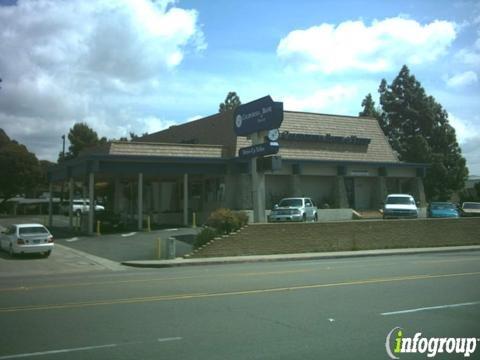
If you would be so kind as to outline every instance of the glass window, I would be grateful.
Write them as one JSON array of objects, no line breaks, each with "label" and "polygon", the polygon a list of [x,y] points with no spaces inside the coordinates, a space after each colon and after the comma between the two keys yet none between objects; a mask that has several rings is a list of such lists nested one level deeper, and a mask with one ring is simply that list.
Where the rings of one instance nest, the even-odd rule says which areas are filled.
[{"label": "glass window", "polygon": [[19,228],[19,235],[31,235],[48,234],[48,232],[46,228],[42,226],[32,226],[30,227],[23,227]]}]

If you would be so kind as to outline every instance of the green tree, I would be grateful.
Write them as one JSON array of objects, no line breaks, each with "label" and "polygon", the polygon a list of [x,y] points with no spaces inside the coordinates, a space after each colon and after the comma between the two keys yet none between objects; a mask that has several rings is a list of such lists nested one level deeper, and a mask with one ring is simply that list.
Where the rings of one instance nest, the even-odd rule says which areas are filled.
[{"label": "green tree", "polygon": [[[68,138],[70,142],[69,151],[65,155],[65,160],[74,158],[78,156],[82,150],[96,146],[104,144],[108,141],[104,137],[99,140],[98,134],[85,123],[77,123],[69,130]],[[59,161],[64,160],[61,154],[59,156]]]},{"label": "green tree", "polygon": [[226,97],[224,102],[219,104],[219,112],[225,112],[230,110],[234,110],[237,106],[241,105],[241,102],[239,96],[235,93],[237,92],[229,92],[227,96]]},{"label": "green tree", "polygon": [[361,104],[363,108],[363,109],[359,114],[359,116],[364,117],[372,117],[377,119],[380,117],[380,113],[376,108],[371,94],[369,93],[364,99]]},{"label": "green tree", "polygon": [[40,172],[40,168],[38,160],[34,154],[29,152],[25,146],[15,141],[10,139],[4,131],[0,128],[0,207],[4,206],[6,201],[18,194],[23,194],[31,191],[39,181],[41,176]]},{"label": "green tree", "polygon": [[379,87],[381,110],[379,123],[393,148],[399,155],[400,160],[408,162],[427,163],[431,165],[424,180],[427,199],[434,200],[446,200],[455,192],[463,189],[468,170],[456,138],[455,130],[450,126],[447,113],[442,107],[432,96],[428,96],[420,83],[410,72],[408,67],[404,65],[397,76],[389,86],[384,78]]}]

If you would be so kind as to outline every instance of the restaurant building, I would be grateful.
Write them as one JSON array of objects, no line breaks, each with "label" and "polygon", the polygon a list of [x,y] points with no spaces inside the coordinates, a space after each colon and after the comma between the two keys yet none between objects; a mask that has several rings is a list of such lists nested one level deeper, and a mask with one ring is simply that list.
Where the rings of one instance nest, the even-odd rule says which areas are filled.
[{"label": "restaurant building", "polygon": [[[193,212],[201,223],[210,212],[220,207],[252,211],[251,161],[238,157],[239,149],[252,145],[248,137],[235,136],[232,112],[225,112],[171,127],[165,130],[145,136],[135,142],[114,141],[101,148],[92,149],[78,157],[52,169],[50,175],[51,182],[70,181],[70,196],[74,197],[74,183],[84,185],[84,195],[93,200],[98,198],[100,183],[111,189],[105,205],[113,212],[135,218],[141,229],[146,213],[156,223],[190,223]],[[285,111],[278,141],[281,163],[277,169],[265,171],[265,207],[270,210],[282,197],[301,196],[310,196],[319,208],[340,209],[378,209],[387,193],[410,193],[424,205],[425,197],[422,179],[427,165],[401,162],[389,144],[376,119],[363,117],[342,116],[290,111]],[[93,231],[93,219],[89,229]]]}]

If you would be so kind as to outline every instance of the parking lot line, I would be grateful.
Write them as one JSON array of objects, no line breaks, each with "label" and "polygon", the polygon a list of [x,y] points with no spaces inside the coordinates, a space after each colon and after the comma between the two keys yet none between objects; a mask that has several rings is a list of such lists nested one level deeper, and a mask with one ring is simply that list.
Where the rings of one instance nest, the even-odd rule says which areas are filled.
[{"label": "parking lot line", "polygon": [[454,308],[466,306],[472,306],[480,304],[480,301],[476,301],[472,302],[462,303],[455,304],[443,305],[427,307],[423,307],[419,308],[403,310],[390,312],[381,313],[382,316],[396,315],[401,314],[411,313],[423,311],[437,310],[440,309]]}]

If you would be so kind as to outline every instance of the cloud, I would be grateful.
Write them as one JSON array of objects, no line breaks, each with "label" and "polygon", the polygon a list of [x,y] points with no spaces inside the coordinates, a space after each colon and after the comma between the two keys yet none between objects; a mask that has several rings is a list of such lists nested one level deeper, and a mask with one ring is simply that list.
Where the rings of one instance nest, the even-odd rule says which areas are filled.
[{"label": "cloud", "polygon": [[337,85],[327,88],[318,90],[311,95],[302,97],[294,96],[285,96],[283,99],[285,110],[321,112],[338,113],[345,113],[344,107],[348,103],[358,94],[358,89],[354,86]]},{"label": "cloud", "polygon": [[294,30],[281,40],[277,48],[277,55],[288,63],[305,71],[331,73],[355,70],[378,72],[391,70],[405,63],[412,64],[420,64],[432,62],[444,54],[455,39],[457,34],[455,23],[437,20],[425,25],[420,24],[416,21],[399,17],[374,22],[370,25],[366,25],[363,21],[348,21],[335,25],[325,23],[302,30]]},{"label": "cloud", "polygon": [[480,119],[478,116],[473,118],[472,120],[466,120],[449,113],[449,123],[455,129],[458,143],[459,142],[463,155],[466,159],[471,174],[480,175],[480,148],[478,145],[480,142]]},{"label": "cloud", "polygon": [[452,76],[446,80],[447,86],[456,88],[459,87],[463,87],[478,82],[478,77],[476,73],[472,71],[466,71],[466,72]]},{"label": "cloud", "polygon": [[10,136],[27,145],[32,144],[30,150],[42,156],[50,152],[49,159],[56,159],[58,138],[77,121],[85,121],[102,136],[127,136],[132,127],[138,133],[152,130],[159,123],[152,120],[161,92],[165,93],[173,70],[179,66],[185,57],[206,49],[206,43],[198,21],[198,11],[179,8],[173,0],[156,1],[144,0],[107,0],[93,1],[71,0],[39,0],[35,1],[19,1],[10,6],[0,6],[0,54],[0,76],[3,80],[0,101],[0,125]]}]

